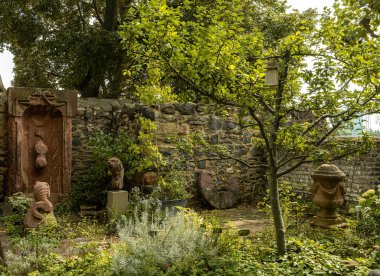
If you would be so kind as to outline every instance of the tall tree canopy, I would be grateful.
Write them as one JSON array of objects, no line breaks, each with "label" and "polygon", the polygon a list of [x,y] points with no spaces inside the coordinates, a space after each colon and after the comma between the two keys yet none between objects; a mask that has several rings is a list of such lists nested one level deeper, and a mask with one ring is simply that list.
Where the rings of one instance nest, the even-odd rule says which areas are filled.
[{"label": "tall tree canopy", "polygon": [[[336,2],[335,13],[327,10],[319,22],[315,11],[309,10],[303,13],[287,11],[284,1],[215,0],[213,5],[197,5],[197,1],[185,0],[177,6],[169,6],[165,0],[150,0],[129,10],[128,16],[122,27],[123,44],[133,54],[134,66],[124,72],[127,76],[140,81],[137,88],[140,98],[151,101],[159,101],[169,95],[183,100],[210,101],[219,105],[237,107],[240,111],[236,121],[248,129],[259,131],[260,135],[255,141],[263,146],[267,159],[267,174],[277,240],[278,252],[283,255],[286,251],[284,228],[279,201],[278,179],[305,163],[329,161],[362,151],[371,144],[367,135],[354,139],[338,139],[340,129],[350,127],[352,119],[377,111],[379,96],[379,65],[378,60],[380,48],[377,39],[357,21],[360,9],[366,9],[369,4],[359,5],[355,11],[350,11],[349,5],[357,1]],[[279,65],[279,83],[275,86],[267,86],[264,81],[268,61],[276,61]],[[371,16],[370,28],[375,31],[374,20]],[[375,8],[368,12],[376,12]]]},{"label": "tall tree canopy", "polygon": [[0,47],[8,47],[14,55],[15,71],[14,86],[58,87],[78,89],[83,96],[94,97],[100,96],[111,97],[118,97],[126,88],[122,80],[122,66],[128,63],[126,52],[120,45],[120,40],[117,33],[117,29],[123,15],[130,4],[131,0],[63,0],[59,1],[51,0],[5,0],[0,2]]}]

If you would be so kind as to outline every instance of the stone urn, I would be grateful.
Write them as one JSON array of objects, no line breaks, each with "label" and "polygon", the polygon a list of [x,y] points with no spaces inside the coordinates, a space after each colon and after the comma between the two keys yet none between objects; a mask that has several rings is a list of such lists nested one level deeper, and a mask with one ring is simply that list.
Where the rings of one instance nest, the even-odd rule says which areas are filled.
[{"label": "stone urn", "polygon": [[316,216],[315,215],[311,221],[312,225],[328,228],[335,227],[344,227],[345,225],[344,220],[336,214],[335,210],[343,205],[344,201],[344,194],[345,192],[344,187],[341,182],[344,180],[346,176],[338,167],[333,164],[323,164],[315,170],[312,175],[313,183],[311,189],[312,197],[313,201],[320,209]]}]

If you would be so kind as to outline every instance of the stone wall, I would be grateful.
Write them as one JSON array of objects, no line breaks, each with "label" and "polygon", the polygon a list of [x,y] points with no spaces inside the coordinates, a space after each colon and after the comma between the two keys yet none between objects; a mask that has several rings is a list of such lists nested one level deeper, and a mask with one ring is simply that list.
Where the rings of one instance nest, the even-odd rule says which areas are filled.
[{"label": "stone wall", "polygon": [[[73,119],[72,176],[74,186],[80,175],[88,169],[92,162],[91,151],[88,145],[89,138],[97,128],[108,131],[118,125],[128,126],[133,120],[131,114],[140,113],[147,117],[154,119],[158,127],[157,138],[156,142],[164,156],[169,159],[175,154],[175,145],[167,138],[172,135],[184,136],[188,134],[197,133],[204,137],[209,142],[214,145],[223,145],[232,151],[236,156],[249,161],[251,165],[263,164],[263,152],[250,144],[250,133],[243,131],[234,123],[217,116],[203,105],[189,104],[167,104],[159,106],[149,107],[142,106],[126,100],[86,99],[80,98],[78,104],[78,115]],[[265,178],[262,170],[249,168],[235,160],[216,160],[209,155],[201,152],[195,152],[193,157],[191,157],[185,170],[189,177],[189,183],[196,198],[200,198],[197,186],[200,171],[210,172],[218,182],[233,176],[238,178],[240,185],[241,202],[252,202],[265,186]],[[370,153],[353,160],[344,160],[336,163],[347,176],[346,185],[347,191],[353,199],[371,186],[371,182],[379,180],[380,174],[380,139],[376,144],[376,148]],[[0,92],[0,200],[4,195],[4,189],[7,178],[7,161],[8,151],[7,140],[7,123],[6,94]],[[307,164],[286,176],[295,184],[297,189],[307,191],[311,181],[310,176],[315,167]]]},{"label": "stone wall", "polygon": [[[346,199],[350,201],[356,201],[361,194],[367,190],[374,187],[375,183],[380,183],[380,139],[375,137],[375,147],[370,153],[362,155],[358,157],[333,162],[342,171],[346,174],[346,179],[343,183],[346,189]],[[284,179],[290,181],[298,191],[304,192],[308,192],[312,182],[311,175],[317,166],[308,164],[300,167],[284,177]]]},{"label": "stone wall", "polygon": [[[254,164],[262,163],[262,152],[251,145],[249,133],[245,133],[237,125],[210,114],[203,105],[189,104],[167,104],[159,106],[147,107],[124,100],[112,100],[87,98],[78,100],[78,115],[73,121],[73,186],[79,177],[91,164],[91,152],[88,146],[88,139],[99,126],[105,133],[118,125],[127,126],[133,124],[133,115],[139,113],[155,121],[157,128],[156,142],[163,156],[169,160],[176,155],[176,148],[169,138],[171,136],[184,136],[191,134],[198,133],[213,145],[219,144],[225,146],[237,156]],[[197,186],[200,171],[206,171],[215,176],[216,181],[222,182],[230,177],[235,176],[239,179],[240,185],[241,202],[246,201],[253,201],[263,185],[264,181],[263,172],[258,169],[248,169],[245,165],[233,160],[215,160],[203,152],[195,152],[194,156],[190,157],[183,172],[187,175],[189,185],[196,199],[200,199]]]}]

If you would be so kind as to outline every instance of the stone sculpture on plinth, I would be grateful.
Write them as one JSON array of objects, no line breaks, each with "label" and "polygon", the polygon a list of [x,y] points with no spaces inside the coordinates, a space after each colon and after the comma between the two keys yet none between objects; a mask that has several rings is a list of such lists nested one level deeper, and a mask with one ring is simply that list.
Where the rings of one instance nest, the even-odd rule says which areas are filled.
[{"label": "stone sculpture on plinth", "polygon": [[312,219],[311,224],[317,226],[326,228],[337,227],[342,227],[346,226],[343,219],[337,215],[335,210],[343,205],[345,189],[341,182],[346,176],[338,167],[333,164],[323,164],[312,174],[313,182],[311,189],[313,202],[321,209]]},{"label": "stone sculpture on plinth", "polygon": [[112,190],[121,190],[123,187],[124,173],[124,169],[122,163],[119,158],[113,157],[107,161],[107,164],[112,174],[112,180],[111,182]]},{"label": "stone sculpture on plinth", "polygon": [[28,211],[24,220],[24,226],[27,230],[27,228],[36,228],[42,223],[57,223],[53,212],[53,204],[49,201],[48,197],[50,196],[50,188],[48,183],[44,182],[36,181],[33,189],[34,201],[31,205]]},{"label": "stone sculpture on plinth", "polygon": [[117,157],[112,157],[106,162],[112,174],[111,186],[111,190],[107,192],[107,204],[108,216],[110,216],[110,212],[120,214],[125,212],[127,208],[128,204],[128,191],[122,190],[124,182],[123,183],[124,177],[124,168],[122,162]]}]

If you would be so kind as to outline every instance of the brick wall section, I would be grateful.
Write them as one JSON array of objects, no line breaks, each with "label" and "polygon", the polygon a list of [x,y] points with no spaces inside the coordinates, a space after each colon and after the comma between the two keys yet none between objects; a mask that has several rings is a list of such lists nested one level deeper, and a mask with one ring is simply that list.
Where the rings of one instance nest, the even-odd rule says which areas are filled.
[{"label": "brick wall section", "polygon": [[[346,174],[346,178],[343,183],[346,189],[346,199],[350,201],[356,201],[358,196],[359,196],[368,189],[373,188],[374,182],[380,182],[380,138],[374,138],[375,147],[370,153],[359,156],[359,157],[336,161],[334,163],[342,171]],[[282,178],[291,182],[297,190],[304,192],[309,191],[312,181],[311,175],[316,168],[317,170],[317,165],[309,165],[304,165]]]},{"label": "brick wall section", "polygon": [[[205,106],[193,104],[167,104],[147,108],[127,100],[87,99],[80,98],[78,104],[78,114],[73,120],[72,178],[74,185],[76,180],[92,164],[91,152],[88,146],[88,140],[96,128],[100,128],[106,131],[115,123],[129,125],[131,121],[128,115],[133,111],[142,113],[149,117],[153,117],[158,127],[157,143],[162,153],[169,159],[175,152],[175,145],[171,144],[167,138],[171,135],[184,135],[192,133],[199,133],[212,144],[219,144],[227,146],[238,156],[248,160],[253,164],[259,164],[263,162],[263,152],[250,144],[250,134],[242,130],[235,124],[212,114]],[[220,178],[235,176],[239,178],[242,201],[252,201],[265,183],[262,169],[250,169],[236,161],[230,160],[204,160],[197,162],[190,162],[185,172],[188,176],[193,192],[197,196],[198,173],[203,170],[211,171]],[[343,160],[336,163],[347,176],[346,185],[348,193],[354,198],[370,187],[370,183],[380,179],[380,140],[377,140],[375,150],[354,160]],[[7,176],[8,134],[6,102],[6,93],[0,93],[0,200],[4,195],[4,190]],[[300,168],[285,177],[295,183],[296,189],[307,191],[311,182],[310,176],[315,167],[308,165]],[[200,153],[195,152],[195,157],[201,159],[205,157]]]}]

